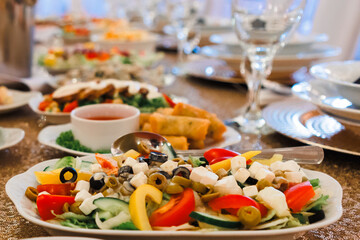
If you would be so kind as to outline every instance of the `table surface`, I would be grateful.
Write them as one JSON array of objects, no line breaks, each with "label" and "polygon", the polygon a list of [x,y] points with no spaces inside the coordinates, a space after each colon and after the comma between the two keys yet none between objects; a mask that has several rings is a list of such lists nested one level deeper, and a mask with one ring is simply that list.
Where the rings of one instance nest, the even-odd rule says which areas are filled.
[{"label": "table surface", "polygon": [[[37,140],[37,136],[40,130],[39,123],[39,116],[33,112],[27,105],[13,112],[0,115],[0,126],[22,128],[25,132],[25,138],[15,146],[0,151],[0,182],[2,187],[0,197],[0,239],[17,239],[42,236],[49,236],[42,228],[29,222],[19,215],[14,205],[5,193],[5,184],[12,177],[25,171],[30,167],[42,161],[62,157],[69,154],[40,144]],[[342,218],[335,223],[327,227],[306,232],[296,239],[360,239],[360,192],[359,188],[360,176],[360,158],[355,156],[325,150],[325,158],[321,165],[304,165],[305,168],[323,172],[335,178],[343,188],[343,204],[344,212]],[[235,117],[240,113],[246,102],[246,89],[243,87],[197,79],[179,78],[172,85],[160,89],[165,93],[185,97],[192,104],[217,114],[223,120]],[[303,144],[274,132],[260,138],[258,143],[264,148],[299,146]],[[248,148],[248,136],[243,135],[241,143],[230,147],[235,150]],[[39,85],[27,82],[29,86],[36,85],[36,90],[40,90],[44,93],[48,93],[53,90],[44,83]],[[175,59],[167,53],[167,59]]]}]

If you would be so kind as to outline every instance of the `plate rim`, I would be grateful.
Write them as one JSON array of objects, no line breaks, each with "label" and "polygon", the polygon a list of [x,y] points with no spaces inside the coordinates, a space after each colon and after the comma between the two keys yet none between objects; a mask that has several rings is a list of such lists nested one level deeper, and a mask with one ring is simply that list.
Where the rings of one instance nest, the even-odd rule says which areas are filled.
[{"label": "plate rim", "polygon": [[306,174],[312,174],[326,179],[332,183],[337,194],[333,194],[331,202],[334,204],[333,208],[335,212],[333,217],[313,224],[292,228],[276,230],[259,230],[237,231],[217,231],[212,232],[198,231],[142,231],[120,230],[79,229],[76,229],[63,226],[56,224],[43,221],[28,214],[25,210],[21,203],[25,197],[24,193],[20,199],[15,198],[17,197],[16,190],[25,190],[17,183],[21,183],[22,178],[30,177],[35,178],[33,174],[34,171],[43,169],[51,163],[55,163],[58,159],[50,159],[36,164],[24,172],[14,176],[7,181],[5,188],[7,194],[15,206],[19,214],[32,223],[48,229],[57,230],[65,232],[72,232],[72,233],[96,236],[116,236],[149,237],[162,237],[169,236],[174,237],[178,236],[187,237],[229,237],[233,236],[240,237],[276,236],[294,234],[327,226],[339,220],[343,213],[342,204],[343,190],[339,182],[329,175],[322,172],[305,169],[303,169]]},{"label": "plate rim", "polygon": [[12,94],[17,94],[23,95],[24,99],[25,97],[24,101],[16,102],[14,102],[10,104],[0,105],[0,114],[5,113],[10,111],[15,110],[19,108],[28,104],[31,98],[41,95],[42,94],[38,91],[32,91],[26,92],[12,89],[8,89],[8,91]]},{"label": "plate rim", "polygon": [[[78,151],[66,148],[58,144],[53,142],[53,138],[46,138],[45,136],[53,131],[55,132],[62,131],[66,131],[71,130],[71,123],[66,123],[68,124],[63,124],[47,126],[40,131],[37,138],[40,143],[47,146],[75,155],[80,156],[87,156],[96,154],[94,153],[90,153]],[[227,126],[226,127],[226,131],[224,134],[228,133],[229,134],[234,134],[234,138],[236,138],[236,140],[231,141],[231,144],[212,146],[215,147],[223,148],[239,143],[241,140],[241,134],[234,129],[234,128]],[[201,149],[179,150],[175,151],[179,154],[181,154],[185,152],[188,153],[197,152],[200,150],[206,151],[205,150],[213,147],[209,146],[207,148]],[[58,137],[57,135],[56,138]]]},{"label": "plate rim", "polygon": [[9,132],[13,134],[18,134],[18,137],[12,141],[10,142],[6,142],[6,139],[4,145],[0,145],[0,151],[8,148],[14,146],[23,140],[25,136],[25,131],[23,129],[19,128],[8,128],[4,127],[1,129],[5,132]]}]

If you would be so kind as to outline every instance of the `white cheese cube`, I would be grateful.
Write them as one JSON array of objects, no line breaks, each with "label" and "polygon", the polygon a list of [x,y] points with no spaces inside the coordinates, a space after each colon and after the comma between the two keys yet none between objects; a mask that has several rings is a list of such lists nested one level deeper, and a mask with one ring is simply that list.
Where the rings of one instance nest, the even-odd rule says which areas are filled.
[{"label": "white cheese cube", "polygon": [[294,183],[301,183],[302,181],[302,174],[299,172],[285,172],[285,177],[289,182]]},{"label": "white cheese cube", "polygon": [[299,172],[300,172],[303,178],[304,176],[307,180],[308,178],[304,171],[301,169]]},{"label": "white cheese cube", "polygon": [[75,197],[75,201],[84,201],[86,199],[91,197],[92,196],[88,191],[83,189],[84,190],[81,190],[77,193]]},{"label": "white cheese cube", "polygon": [[219,177],[215,173],[208,171],[202,176],[201,180],[200,178],[200,183],[204,184],[205,185],[213,185],[211,186],[215,185]]},{"label": "white cheese cube", "polygon": [[258,195],[258,190],[256,186],[257,185],[253,185],[245,187],[242,189],[245,196],[250,197],[256,197],[257,193]]},{"label": "white cheese cube", "polygon": [[266,187],[258,193],[256,199],[262,203],[267,207],[276,211],[276,215],[279,217],[283,217],[290,216],[290,212],[288,207],[287,204],[285,194],[280,191],[276,189],[273,187]]},{"label": "white cheese cube", "polygon": [[74,190],[79,190],[77,191],[86,190],[88,192],[90,188],[90,182],[83,180],[79,180],[81,181],[78,181]]},{"label": "white cheese cube", "polygon": [[133,167],[134,165],[138,163],[139,162],[134,159],[130,157],[127,157],[122,166],[129,166]]},{"label": "white cheese cube", "polygon": [[46,191],[41,191],[43,192],[38,193],[38,196],[43,195],[50,195],[50,193]]},{"label": "white cheese cube", "polygon": [[98,198],[103,197],[103,194],[101,193],[97,193],[99,194],[94,195],[89,198],[85,199],[79,207],[80,210],[86,215],[90,214],[91,212],[97,208],[93,203],[94,200]]},{"label": "white cheese cube", "polygon": [[98,163],[94,163],[96,164],[92,164],[91,167],[91,171],[92,173],[101,172],[103,171],[101,165]]},{"label": "white cheese cube", "polygon": [[265,168],[266,170],[266,166],[258,162],[253,162],[250,167],[249,169],[250,175],[250,176],[254,178],[257,173],[260,169],[264,169]]},{"label": "white cheese cube", "polygon": [[270,169],[274,172],[280,170],[278,171],[282,171],[284,163],[285,162],[277,161],[275,162],[270,165]]},{"label": "white cheese cube", "polygon": [[140,162],[142,163],[137,163],[132,167],[134,174],[137,174],[141,172],[146,172],[149,168],[147,163],[145,162]]},{"label": "white cheese cube", "polygon": [[174,161],[170,160],[167,160],[167,161],[160,165],[160,168],[166,172],[170,174],[172,174],[173,169],[175,169],[178,165],[178,163]]},{"label": "white cheese cube", "polygon": [[190,180],[197,182],[200,182],[202,177],[209,171],[205,168],[201,166],[202,167],[197,167],[192,169],[190,176]]},{"label": "white cheese cube", "polygon": [[236,156],[232,158],[231,159],[231,169],[232,173],[234,173],[240,168],[246,168],[246,158],[239,155],[240,156]]},{"label": "white cheese cube", "polygon": [[235,179],[240,182],[242,183],[246,183],[245,182],[250,176],[250,172],[245,168],[241,168],[239,169],[238,169],[234,175]]},{"label": "white cheese cube", "polygon": [[147,183],[147,176],[143,173],[145,172],[141,172],[137,174],[130,180],[130,184],[134,186],[136,188],[142,185]]},{"label": "white cheese cube", "polygon": [[255,179],[259,180],[259,181],[263,179],[265,179],[271,183],[274,179],[275,178],[275,174],[272,172],[266,169],[263,168],[258,170],[255,176]]},{"label": "white cheese cube", "polygon": [[285,171],[298,172],[300,169],[300,167],[295,161],[292,160],[284,162],[282,170]]},{"label": "white cheese cube", "polygon": [[233,175],[228,176],[224,177],[221,180],[217,181],[217,182],[214,186],[214,190],[215,192],[219,192],[221,196],[231,194],[237,194],[241,195],[242,193],[242,189],[238,186],[236,181]]}]

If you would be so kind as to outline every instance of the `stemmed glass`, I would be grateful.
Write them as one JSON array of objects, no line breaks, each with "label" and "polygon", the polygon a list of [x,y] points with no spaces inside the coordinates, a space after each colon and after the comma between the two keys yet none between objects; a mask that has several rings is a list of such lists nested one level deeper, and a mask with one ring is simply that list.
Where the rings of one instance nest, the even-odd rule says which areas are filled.
[{"label": "stemmed glass", "polygon": [[259,105],[259,91],[261,87],[261,82],[269,76],[271,72],[273,59],[279,48],[283,47],[288,39],[294,31],[299,23],[305,6],[306,0],[232,0],[232,8],[235,32],[239,40],[243,55],[243,57],[240,68],[240,72],[245,78],[248,89],[249,104],[244,114],[234,119],[240,126],[241,131],[247,133],[260,133],[265,124]]},{"label": "stemmed glass", "polygon": [[185,59],[184,51],[186,47],[190,32],[195,25],[198,19],[203,6],[204,0],[166,0],[166,4],[167,18],[169,22],[169,25],[165,26],[164,31],[169,34],[175,34],[177,39],[178,57],[178,64],[173,71],[176,74],[182,71],[181,69]]}]

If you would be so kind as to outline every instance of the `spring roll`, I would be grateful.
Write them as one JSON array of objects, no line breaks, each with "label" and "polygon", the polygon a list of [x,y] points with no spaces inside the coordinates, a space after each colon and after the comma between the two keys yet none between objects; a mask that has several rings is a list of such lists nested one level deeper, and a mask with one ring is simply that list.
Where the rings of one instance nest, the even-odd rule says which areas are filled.
[{"label": "spring roll", "polygon": [[205,148],[205,144],[204,140],[191,140],[190,138],[189,143],[189,147],[192,149],[201,149]]},{"label": "spring roll", "polygon": [[208,135],[215,140],[221,140],[223,135],[226,130],[226,127],[223,122],[219,119],[218,119],[216,115],[208,112],[207,111],[191,105],[183,103],[178,103],[174,108],[172,115],[185,116],[200,118],[208,119],[211,123],[209,128]]},{"label": "spring roll", "polygon": [[148,122],[144,124],[141,129],[143,131],[152,132],[151,124]]},{"label": "spring roll", "polygon": [[172,115],[173,109],[174,108],[159,108],[155,111],[158,113],[166,115]]},{"label": "spring roll", "polygon": [[203,119],[183,116],[179,116],[165,115],[157,113],[153,113],[150,118],[150,122],[151,126],[153,132],[163,135],[180,136],[184,136],[190,139],[197,140],[204,140],[206,137],[210,123],[210,121],[206,119]]},{"label": "spring roll", "polygon": [[151,115],[151,113],[141,113],[140,116],[140,121],[139,119],[140,125],[140,129],[142,129],[145,123],[148,123]]},{"label": "spring roll", "polygon": [[173,147],[178,150],[188,150],[189,145],[186,137],[182,136],[164,136]]}]

